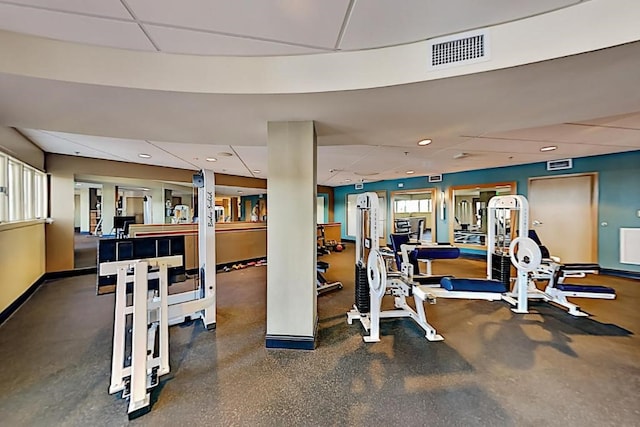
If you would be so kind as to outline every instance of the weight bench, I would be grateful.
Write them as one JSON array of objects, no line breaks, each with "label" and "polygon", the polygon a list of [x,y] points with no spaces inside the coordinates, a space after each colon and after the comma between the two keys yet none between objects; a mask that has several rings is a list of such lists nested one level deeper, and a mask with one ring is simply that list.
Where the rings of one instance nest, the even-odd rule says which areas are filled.
[{"label": "weight bench", "polygon": [[579,306],[568,301],[567,297],[599,299],[606,299],[610,300],[616,298],[616,293],[614,288],[597,285],[584,285],[564,283],[565,277],[585,277],[586,274],[599,272],[600,268],[598,264],[570,264],[566,265],[558,264],[553,264],[551,268],[553,271],[545,289],[543,292],[551,297],[551,301],[567,308],[570,314],[576,316],[585,317],[589,315],[581,310]]},{"label": "weight bench", "polygon": [[[395,257],[397,269],[401,270],[403,263],[412,265],[414,269],[413,280],[422,284],[438,284],[442,278],[447,276],[434,276],[432,273],[432,260],[437,259],[454,259],[458,258],[460,254],[460,250],[456,247],[446,244],[419,245],[410,243],[409,234],[391,234],[390,238]],[[426,262],[426,274],[420,274],[419,262]]]},{"label": "weight bench", "polygon": [[457,279],[449,277],[443,277],[440,282],[440,288],[430,286],[420,285],[414,286],[413,292],[421,301],[431,301],[438,298],[461,299],[472,299],[492,301],[497,301],[502,299],[502,294],[508,291],[505,284],[496,280],[474,279]]}]

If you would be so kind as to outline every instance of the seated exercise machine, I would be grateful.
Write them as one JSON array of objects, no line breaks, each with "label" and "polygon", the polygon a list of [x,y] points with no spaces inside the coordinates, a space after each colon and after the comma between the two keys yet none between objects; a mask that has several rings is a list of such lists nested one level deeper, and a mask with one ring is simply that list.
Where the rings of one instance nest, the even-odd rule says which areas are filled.
[{"label": "seated exercise machine", "polygon": [[323,261],[317,260],[317,273],[316,290],[318,295],[325,293],[329,291],[343,288],[343,283],[339,281],[329,282],[324,275],[329,267],[329,263]]},{"label": "seated exercise machine", "polygon": [[565,283],[566,278],[583,278],[590,274],[599,274],[601,265],[592,263],[569,263],[565,264],[561,263],[559,258],[550,256],[548,249],[542,244],[535,230],[529,230],[529,237],[538,244],[543,257],[540,265],[532,274],[532,280],[547,280],[547,284],[544,290],[545,293],[553,297],[553,302],[568,309],[570,314],[576,316],[585,317],[589,314],[581,311],[579,306],[568,301],[568,297],[580,298],[603,299],[616,299],[616,293],[614,288],[604,286]]},{"label": "seated exercise machine", "polygon": [[[347,324],[352,324],[354,320],[358,320],[369,334],[363,337],[364,342],[376,342],[380,340],[380,319],[410,317],[425,331],[425,337],[430,341],[440,341],[444,338],[437,333],[435,328],[427,322],[424,302],[436,303],[437,298],[455,298],[478,299],[493,301],[500,300],[506,289],[499,281],[459,279],[442,278],[441,287],[430,285],[423,285],[413,280],[413,265],[409,262],[402,262],[400,272],[387,272],[384,252],[379,249],[378,218],[378,199],[376,193],[363,193],[357,199],[358,218],[356,233],[356,264],[355,303],[351,311],[347,313]],[[395,309],[382,311],[382,300],[385,295],[393,295]],[[414,297],[415,309],[408,304],[407,297]],[[365,265],[365,252],[368,254]]]},{"label": "seated exercise machine", "polygon": [[[117,260],[99,263],[99,276],[116,276],[116,293],[111,380],[109,390],[110,394],[122,391],[122,398],[129,398],[128,415],[130,420],[150,411],[150,390],[159,383],[159,377],[169,373],[169,326],[192,320],[200,319],[207,330],[214,329],[216,324],[215,220],[214,171],[204,170],[194,177],[194,184],[198,187],[199,211],[199,279],[195,290],[169,295],[168,291],[171,269],[183,267],[183,255],[157,256],[171,252],[169,239],[155,238],[129,239],[135,242],[145,240],[156,239],[152,256],[135,257],[135,251],[116,255]],[[145,252],[151,253],[145,244]]]},{"label": "seated exercise machine", "polygon": [[[543,253],[548,257],[548,251],[539,245],[540,241],[535,233],[531,234],[528,229],[528,201],[524,196],[518,195],[494,196],[488,203],[489,214],[487,262],[487,276],[491,277],[494,271],[494,261],[507,254],[518,270],[516,280],[511,291],[505,294],[504,300],[516,307],[512,310],[517,313],[528,313],[528,300],[540,300],[556,304],[568,309],[572,316],[588,316],[588,314],[580,310],[579,306],[568,301],[567,297],[615,299],[615,290],[608,287],[564,284],[564,277],[583,277],[587,274],[599,271],[598,264],[570,264],[564,266],[552,258],[543,258]],[[501,218],[510,217],[512,212],[517,212],[519,225],[518,230],[518,237],[511,241],[507,251],[505,243],[511,238],[495,232],[500,229],[496,224]],[[549,280],[544,291],[537,288],[534,280]]]},{"label": "seated exercise machine", "polygon": [[[329,263],[323,261],[317,260],[317,271],[316,290],[318,295],[329,291],[343,288],[343,284],[339,281],[329,282],[324,275],[329,268]],[[317,255],[320,256],[331,253],[330,252],[325,243],[325,233],[324,226],[318,224],[317,229]]]},{"label": "seated exercise machine", "polygon": [[[448,276],[434,276],[432,273],[432,261],[435,259],[455,259],[459,257],[460,251],[457,247],[447,244],[433,244],[411,243],[408,234],[399,234],[395,233],[390,235],[390,240],[395,256],[396,267],[400,272],[402,264],[409,264],[413,266],[413,280],[423,284],[430,283],[439,283],[442,278]],[[419,265],[420,261],[426,263],[426,273],[420,273]]]}]

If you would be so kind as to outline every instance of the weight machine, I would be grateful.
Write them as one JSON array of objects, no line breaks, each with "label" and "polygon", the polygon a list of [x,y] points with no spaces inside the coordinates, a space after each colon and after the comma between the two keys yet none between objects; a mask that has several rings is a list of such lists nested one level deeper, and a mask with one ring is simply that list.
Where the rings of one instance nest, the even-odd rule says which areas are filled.
[{"label": "weight machine", "polygon": [[[529,207],[527,199],[520,195],[494,196],[488,203],[489,217],[487,252],[487,277],[490,278],[496,274],[495,263],[504,259],[507,254],[511,262],[517,269],[517,276],[511,290],[503,295],[503,299],[515,307],[511,310],[517,313],[528,313],[528,300],[540,300],[556,304],[568,309],[569,314],[582,317],[589,316],[579,306],[568,301],[566,297],[612,299],[616,297],[614,289],[607,287],[563,284],[564,277],[584,277],[585,274],[599,270],[599,266],[591,264],[570,264],[564,266],[552,259],[543,259],[539,243],[529,237],[528,220]],[[510,234],[504,225],[510,220],[514,211],[518,217],[518,237],[510,241]],[[537,288],[534,280],[549,280],[544,292]],[[508,274],[509,264],[502,274]]]},{"label": "weight machine", "polygon": [[199,278],[195,290],[169,295],[169,269],[182,266],[182,256],[171,256],[125,260],[101,263],[99,267],[99,276],[117,275],[111,380],[109,390],[110,395],[122,391],[122,398],[129,398],[128,415],[130,420],[150,411],[150,390],[159,383],[159,378],[170,372],[169,359],[169,326],[192,320],[200,319],[207,330],[215,329],[216,323],[215,219],[214,171],[204,170],[194,176],[194,185],[198,188],[199,210],[198,234],[199,240]]},{"label": "weight machine", "polygon": [[[409,317],[416,321],[426,332],[427,339],[431,341],[439,341],[443,339],[426,320],[423,303],[414,295],[417,312],[407,304],[406,297],[412,295],[412,283],[401,279],[401,275],[391,273],[387,276],[387,264],[379,248],[378,217],[379,202],[377,193],[368,192],[359,195],[356,201],[357,214],[356,237],[356,264],[355,303],[352,310],[347,313],[347,323],[351,325],[354,320],[358,320],[369,334],[362,337],[365,342],[380,342],[380,319]],[[395,310],[382,311],[382,298],[386,295],[394,295]],[[402,268],[409,269],[410,265]]]},{"label": "weight machine", "polygon": [[[395,254],[381,251],[379,247],[378,218],[378,196],[374,193],[364,193],[357,197],[356,260],[355,306],[347,314],[348,325],[358,319],[369,335],[362,338],[366,342],[380,342],[380,319],[410,317],[425,331],[425,337],[430,341],[442,341],[443,337],[437,333],[435,328],[428,323],[424,303],[436,303],[437,298],[456,298],[479,299],[494,301],[501,299],[502,285],[496,291],[494,283],[483,280],[474,282],[467,280],[457,279],[457,289],[452,285],[450,278],[443,279],[442,283],[450,288],[442,288],[437,285],[422,285],[414,280],[414,270],[411,262],[402,262],[400,271],[388,272],[387,261],[393,262]],[[381,311],[382,301],[386,294],[394,297],[394,310]],[[414,297],[415,309],[408,304],[407,297]],[[471,282],[475,287],[470,286]]]}]

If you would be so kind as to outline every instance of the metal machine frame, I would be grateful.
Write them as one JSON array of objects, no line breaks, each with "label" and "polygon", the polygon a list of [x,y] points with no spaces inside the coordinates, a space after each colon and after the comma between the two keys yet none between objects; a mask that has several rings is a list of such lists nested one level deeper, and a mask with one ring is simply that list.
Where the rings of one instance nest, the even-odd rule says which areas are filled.
[{"label": "metal machine frame", "polygon": [[[111,380],[109,390],[110,394],[122,391],[122,398],[129,398],[128,415],[130,420],[150,411],[150,389],[159,384],[159,377],[170,372],[169,359],[169,340],[168,327],[189,320],[201,319],[206,330],[214,329],[216,325],[215,219],[215,192],[213,171],[203,169],[194,183],[198,187],[199,207],[199,280],[196,290],[168,295],[168,268],[182,266],[182,256],[173,256],[101,263],[99,267],[99,275],[117,275]],[[157,290],[149,287],[149,280],[158,280]],[[131,357],[126,357],[126,349],[130,349]]]}]

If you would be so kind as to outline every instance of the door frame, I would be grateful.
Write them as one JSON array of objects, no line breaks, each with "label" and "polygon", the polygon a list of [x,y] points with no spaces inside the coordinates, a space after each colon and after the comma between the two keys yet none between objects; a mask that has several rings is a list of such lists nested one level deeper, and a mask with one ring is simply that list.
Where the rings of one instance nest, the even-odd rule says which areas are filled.
[{"label": "door frame", "polygon": [[[592,237],[591,246],[591,257],[597,264],[599,261],[599,226],[598,221],[599,199],[599,192],[598,185],[599,179],[598,172],[585,172],[583,173],[579,173],[530,177],[528,178],[527,197],[529,195],[533,181],[537,181],[549,179],[554,179],[578,177],[587,176],[591,178],[591,197],[590,220],[593,228],[591,233]],[[530,221],[534,221],[532,215],[529,215]],[[528,228],[532,228],[532,224],[530,223]]]}]

